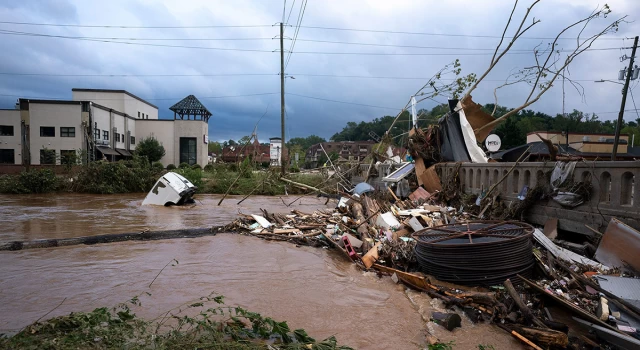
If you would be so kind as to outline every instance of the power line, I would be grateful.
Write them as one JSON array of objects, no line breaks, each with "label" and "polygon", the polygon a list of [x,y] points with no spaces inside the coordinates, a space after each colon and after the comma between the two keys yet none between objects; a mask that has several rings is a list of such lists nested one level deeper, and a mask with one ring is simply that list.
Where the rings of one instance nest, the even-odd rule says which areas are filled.
[{"label": "power line", "polygon": [[[193,49],[227,51],[251,52],[276,53],[280,50],[247,49],[237,48],[229,48],[181,45],[160,44],[136,42],[73,36],[55,35],[39,33],[22,32],[5,30],[0,29],[0,35],[12,35],[36,37],[57,38],[62,39],[88,41],[93,42],[110,43],[140,46],[160,47]],[[315,51],[292,51],[294,45],[297,37],[295,35],[285,65],[288,65],[292,53],[303,54],[345,55],[382,56],[488,56],[493,54],[489,52],[471,53],[460,52],[442,53],[414,53],[394,52],[390,53],[372,52],[337,52]],[[516,55],[531,54],[531,51],[524,50],[515,52],[511,51],[505,55]],[[607,50],[618,50],[621,48],[596,48],[584,50],[586,51]],[[263,40],[260,38],[249,38],[246,40]],[[571,50],[555,50],[558,52],[568,52]],[[219,39],[222,40],[245,40],[243,39]],[[148,40],[146,39],[133,39],[136,40]]]},{"label": "power line", "polygon": [[287,93],[285,94],[289,95],[306,98],[337,103],[355,105],[368,107],[384,109],[395,110],[399,110],[399,108],[389,107],[380,106],[372,105],[357,103],[342,101],[335,100],[310,96],[303,95],[292,93]]},{"label": "power line", "polygon": [[[490,48],[475,48],[453,47],[429,46],[405,45],[384,44],[374,43],[349,42],[341,41],[322,40],[310,39],[303,39],[297,38],[298,41],[308,42],[327,43],[334,44],[355,45],[364,46],[387,47],[407,48],[428,49],[456,50],[465,50],[472,51],[470,50],[481,51],[494,51],[496,47]],[[627,49],[629,48],[612,47],[610,48],[591,48],[588,50],[614,50]],[[510,49],[509,52],[527,52],[531,53],[535,48],[529,49]],[[560,50],[560,52],[567,51],[565,50]]]},{"label": "power line", "polygon": [[635,110],[637,115],[638,119],[640,119],[640,113],[638,111],[633,94],[633,89],[629,89],[634,107]]},{"label": "power line", "polygon": [[277,76],[277,74],[271,73],[233,73],[211,74],[67,74],[45,73],[22,73],[0,72],[0,76],[38,76],[61,77],[210,77],[245,76]]},{"label": "power line", "polygon": [[[219,99],[228,98],[247,97],[254,96],[275,95],[280,93],[254,93],[252,94],[231,95],[215,96],[206,96],[204,97],[198,96],[198,99]],[[35,99],[58,100],[69,100],[68,98],[62,97],[35,97],[33,96],[29,97],[21,95],[4,94],[0,94],[0,96],[11,97],[23,98],[28,99]],[[149,101],[172,100],[180,100],[185,97],[166,97],[164,98],[145,98],[143,99]],[[94,98],[93,98],[89,101],[101,101],[122,100],[120,99]]]},{"label": "power line", "polygon": [[25,36],[40,37],[56,38],[86,41],[112,43],[132,45],[142,46],[163,47],[177,48],[200,49],[208,50],[231,51],[258,52],[263,52],[268,53],[275,52],[270,50],[250,49],[230,48],[208,47],[178,45],[143,43],[123,41],[106,40],[90,39],[86,39],[79,37],[34,33],[10,31],[0,29],[0,34]]},{"label": "power line", "polygon": [[[387,30],[365,29],[347,28],[312,26],[302,26],[302,28],[327,30],[342,31],[369,32],[375,33],[396,34],[416,35],[435,36],[458,37],[487,38],[498,39],[502,38],[501,36],[491,35],[478,35],[462,34],[444,33],[422,32],[395,31]],[[555,37],[520,37],[517,39],[549,40],[555,40]],[[622,38],[599,38],[599,40],[605,39],[608,40],[619,40]],[[574,38],[558,38],[561,40],[576,40],[575,36]],[[506,36],[503,38],[510,39],[514,37]]]},{"label": "power line", "polygon": [[[285,27],[287,25],[288,25],[291,14],[295,5],[296,0],[294,0],[292,3],[292,5],[290,9],[289,13],[287,17],[286,22],[284,22]],[[286,31],[286,28],[285,29]]]},{"label": "power line", "polygon": [[[137,74],[111,73],[69,74],[47,73],[13,72],[0,72],[0,76],[32,76],[55,77],[214,77],[257,76],[263,76],[267,77],[280,75],[275,73],[215,73],[209,74],[205,73],[199,74]],[[286,76],[301,77],[339,78],[358,79],[408,80],[420,80],[424,81],[432,78],[427,77],[388,76],[373,76],[351,75],[319,74],[291,73]],[[594,78],[590,79],[575,79],[572,81],[581,82],[591,82],[598,79]],[[504,82],[506,79],[484,79],[484,81],[497,82]],[[453,81],[456,79],[439,79],[442,81]]]},{"label": "power line", "polygon": [[37,26],[62,27],[96,28],[123,29],[187,29],[210,28],[247,28],[268,27],[272,27],[272,25],[263,24],[259,25],[205,25],[183,26],[141,26],[119,25],[94,25],[72,24],[39,23],[27,22],[0,21],[0,24],[9,24],[16,25]]},{"label": "power line", "polygon": [[288,66],[295,44],[296,43],[303,17],[304,17],[304,12],[305,12],[308,0],[303,0],[303,1],[300,6],[301,10],[300,10],[296,28],[293,38],[286,61],[285,66],[285,71]]}]

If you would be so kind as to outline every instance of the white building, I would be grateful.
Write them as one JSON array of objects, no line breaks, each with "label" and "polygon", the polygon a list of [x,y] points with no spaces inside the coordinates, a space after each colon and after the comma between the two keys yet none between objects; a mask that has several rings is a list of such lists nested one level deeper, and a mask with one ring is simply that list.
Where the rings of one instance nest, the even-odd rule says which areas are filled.
[{"label": "white building", "polygon": [[165,155],[161,160],[163,165],[183,163],[206,165],[208,161],[207,151],[208,133],[208,120],[211,114],[192,94],[170,108],[174,111],[174,120],[158,119],[158,107],[124,90],[72,89],[73,99],[69,101],[20,99],[14,110],[0,110],[0,163],[25,165],[56,164],[64,163],[65,157],[74,154],[90,161],[103,159],[114,161],[131,157],[136,147],[136,141],[149,137],[154,137],[162,143],[165,149]]}]

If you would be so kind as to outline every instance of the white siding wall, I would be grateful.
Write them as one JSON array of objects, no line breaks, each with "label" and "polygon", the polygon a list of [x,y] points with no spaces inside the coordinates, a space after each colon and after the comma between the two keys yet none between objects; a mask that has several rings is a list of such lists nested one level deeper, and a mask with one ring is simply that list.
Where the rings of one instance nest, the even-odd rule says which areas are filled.
[{"label": "white siding wall", "polygon": [[[56,156],[60,157],[60,150],[78,150],[83,148],[83,131],[81,123],[81,104],[37,103],[31,102],[29,106],[30,142],[31,164],[40,164],[40,150],[44,148],[51,149],[56,151]],[[40,127],[55,127],[55,137],[40,137]],[[75,127],[75,137],[60,137],[60,127]]]},{"label": "white siding wall", "polygon": [[125,117],[121,115],[114,113],[112,113],[112,117],[114,122],[113,126],[118,129],[117,130],[117,134],[120,134],[120,137],[115,137],[115,134],[113,138],[116,142],[111,144],[115,144],[115,148],[124,149],[125,149],[125,144],[122,135],[125,134]]},{"label": "white siding wall", "polygon": [[136,143],[147,137],[154,137],[160,141],[165,149],[165,156],[160,161],[165,167],[170,164],[179,165],[179,164],[174,158],[174,120],[153,120],[136,120]]},{"label": "white siding wall", "polygon": [[21,125],[20,110],[0,110],[0,125],[13,126],[13,136],[0,136],[0,149],[14,149],[14,164],[22,164],[22,148],[20,140],[21,136]]},{"label": "white siding wall", "polygon": [[104,131],[108,131],[109,136],[109,140],[111,139],[110,122],[109,112],[99,108],[92,107],[92,115],[94,124],[93,127],[95,128],[97,122],[97,127],[100,131],[99,138],[96,139],[96,145],[104,145],[105,142],[109,145],[109,141],[105,141],[104,137]]},{"label": "white siding wall", "polygon": [[136,143],[130,143],[130,149],[131,151],[135,150],[136,145],[138,141],[137,137],[136,136],[136,121],[132,119],[128,118],[126,120],[128,130],[131,134],[129,136],[125,135],[125,137],[134,137]]},{"label": "white siding wall", "polygon": [[124,100],[125,94],[121,93],[101,92],[72,91],[72,99],[75,101],[91,101],[100,105],[119,111],[123,112],[125,108],[124,104]]},{"label": "white siding wall", "polygon": [[[138,114],[140,111],[140,119],[143,119],[142,114],[144,114],[146,119],[158,119],[158,109],[136,99],[128,95],[124,95],[124,108],[123,112],[129,115],[134,118],[138,119]],[[148,118],[146,117],[148,114]]]}]

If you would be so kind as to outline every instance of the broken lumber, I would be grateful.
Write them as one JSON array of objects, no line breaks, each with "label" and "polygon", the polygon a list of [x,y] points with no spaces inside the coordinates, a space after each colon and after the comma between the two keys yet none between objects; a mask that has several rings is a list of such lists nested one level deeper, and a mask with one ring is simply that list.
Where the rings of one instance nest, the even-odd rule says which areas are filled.
[{"label": "broken lumber", "polygon": [[531,311],[522,300],[509,279],[508,279],[503,283],[508,293],[512,298],[522,313],[525,319],[528,323],[532,323],[540,327],[545,328],[549,328],[545,324],[536,317],[535,317]]},{"label": "broken lumber", "polygon": [[329,195],[326,192],[314,187],[304,184],[300,183],[281,177],[280,180],[291,184],[294,185],[305,188],[310,190],[315,191],[322,194]]},{"label": "broken lumber", "polygon": [[553,347],[564,348],[568,346],[568,337],[565,333],[558,331],[549,329],[545,329],[529,327],[525,327],[515,326],[515,330],[520,334],[536,343],[545,347]]}]

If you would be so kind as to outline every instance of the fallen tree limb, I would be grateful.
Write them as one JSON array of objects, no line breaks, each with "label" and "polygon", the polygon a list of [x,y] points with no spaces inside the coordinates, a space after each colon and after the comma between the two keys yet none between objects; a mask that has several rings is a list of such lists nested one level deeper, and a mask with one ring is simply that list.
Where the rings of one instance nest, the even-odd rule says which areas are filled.
[{"label": "fallen tree limb", "polygon": [[181,238],[189,238],[215,235],[223,230],[224,226],[201,229],[189,229],[158,231],[147,231],[131,233],[107,234],[102,235],[55,239],[47,239],[27,241],[16,241],[0,244],[0,251],[10,251],[41,248],[47,248],[77,245],[91,245],[96,244],[138,240],[136,241],[155,240]]},{"label": "fallen tree limb", "polygon": [[317,188],[304,184],[300,183],[281,177],[280,180],[291,184],[311,190],[315,191],[322,194],[329,195],[328,193]]}]

